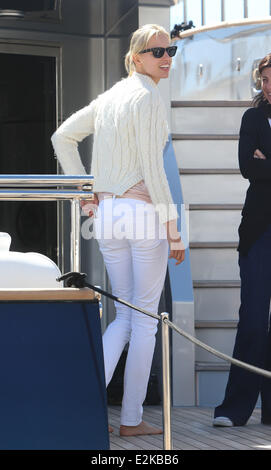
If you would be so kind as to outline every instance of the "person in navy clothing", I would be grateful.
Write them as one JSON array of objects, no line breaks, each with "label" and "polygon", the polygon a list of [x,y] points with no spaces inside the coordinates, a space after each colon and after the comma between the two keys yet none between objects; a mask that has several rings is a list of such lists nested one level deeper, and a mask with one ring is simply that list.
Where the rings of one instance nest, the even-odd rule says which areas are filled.
[{"label": "person in navy clothing", "polygon": [[[252,106],[243,115],[240,132],[239,147],[239,165],[242,176],[250,181],[242,214],[242,218],[239,230],[239,260],[241,284],[241,304],[239,312],[239,320],[233,355],[237,359],[271,371],[271,340],[270,317],[271,281],[271,126],[271,53],[261,60],[258,67],[261,80],[261,91],[253,101]],[[260,394],[261,397],[261,423],[266,424],[271,424],[271,380],[233,365],[231,367],[223,403],[215,409],[213,426],[240,426],[246,424],[254,409]]]}]

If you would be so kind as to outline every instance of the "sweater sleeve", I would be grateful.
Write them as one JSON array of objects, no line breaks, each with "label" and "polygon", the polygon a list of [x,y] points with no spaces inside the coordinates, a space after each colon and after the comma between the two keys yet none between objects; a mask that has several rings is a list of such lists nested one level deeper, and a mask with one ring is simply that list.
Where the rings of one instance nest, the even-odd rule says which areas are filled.
[{"label": "sweater sleeve", "polygon": [[58,160],[65,174],[86,174],[86,171],[81,161],[78,149],[78,143],[94,132],[96,108],[95,109],[96,99],[87,106],[76,112],[63,122],[60,127],[56,130],[51,139]]},{"label": "sweater sleeve", "polygon": [[238,153],[239,155],[239,164],[241,173],[243,177],[251,181],[262,180],[271,180],[271,159],[267,158],[266,160],[253,158],[254,153],[257,148],[261,151],[260,138],[259,139],[260,134],[258,128],[259,123],[254,109],[250,109],[245,112],[243,116],[240,130],[239,149]]},{"label": "sweater sleeve", "polygon": [[134,121],[137,147],[142,173],[153,204],[154,204],[159,215],[159,219],[161,223],[178,218],[178,214],[175,206],[173,202],[163,164],[163,152],[165,144],[168,138],[168,132],[164,108],[161,103],[160,98],[153,93],[146,93],[136,102]]}]

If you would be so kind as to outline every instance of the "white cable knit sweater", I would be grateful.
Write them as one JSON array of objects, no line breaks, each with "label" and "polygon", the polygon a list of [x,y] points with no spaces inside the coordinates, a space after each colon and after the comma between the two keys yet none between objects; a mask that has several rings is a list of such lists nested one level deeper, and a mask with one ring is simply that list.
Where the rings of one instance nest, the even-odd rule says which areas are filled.
[{"label": "white cable knit sweater", "polygon": [[166,111],[156,84],[149,76],[134,72],[131,76],[118,82],[110,89],[99,96],[87,106],[70,116],[56,131],[52,137],[52,141],[56,155],[63,169],[66,174],[86,174],[78,150],[78,143],[90,134],[94,133],[91,173],[94,177],[94,192],[108,192],[118,195],[122,195],[130,188],[143,179],[158,213],[160,222],[164,223],[178,217],[171,195],[163,164],[163,150],[168,137],[168,128],[166,118]]}]

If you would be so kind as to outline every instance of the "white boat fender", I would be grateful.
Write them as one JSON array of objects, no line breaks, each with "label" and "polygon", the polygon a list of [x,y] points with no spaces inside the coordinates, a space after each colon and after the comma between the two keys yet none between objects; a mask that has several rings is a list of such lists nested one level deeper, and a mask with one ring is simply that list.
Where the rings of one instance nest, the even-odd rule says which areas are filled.
[{"label": "white boat fender", "polygon": [[9,251],[11,243],[11,237],[8,233],[4,232],[0,232],[0,251]]},{"label": "white boat fender", "polygon": [[11,238],[8,233],[0,232],[0,289],[11,288],[63,288],[63,283],[58,283],[57,278],[61,276],[61,273],[58,267],[51,259],[44,255],[39,253],[29,252],[25,253],[21,252],[9,251],[11,242]]}]

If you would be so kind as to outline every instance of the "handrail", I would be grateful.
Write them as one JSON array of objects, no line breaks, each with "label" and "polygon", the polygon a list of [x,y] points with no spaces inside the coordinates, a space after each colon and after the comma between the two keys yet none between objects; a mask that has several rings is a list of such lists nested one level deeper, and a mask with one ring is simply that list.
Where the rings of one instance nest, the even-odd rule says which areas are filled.
[{"label": "handrail", "polygon": [[[94,196],[92,191],[94,179],[92,175],[13,175],[0,175],[0,200],[21,201],[21,200],[36,201],[57,201],[70,200],[71,204],[71,270],[80,271],[80,200],[93,200]],[[9,188],[19,187],[19,189],[6,189]],[[61,189],[63,188],[71,187],[71,189]],[[48,187],[53,188],[55,189],[48,189]]]},{"label": "handrail", "polygon": [[[192,21],[192,18],[188,18],[188,0],[174,0],[174,4],[180,4],[180,12],[182,9],[182,15],[184,23],[187,23],[188,19]],[[200,8],[201,18],[201,25],[206,26],[206,0],[201,0]],[[244,20],[251,20],[255,22],[252,17],[249,16],[249,9],[248,0],[243,0],[243,16],[240,17]],[[220,13],[221,22],[226,23],[225,19],[226,13],[226,9],[225,0],[220,0]],[[271,15],[271,0],[269,0],[268,14],[266,11],[266,15]],[[239,19],[238,22],[243,21]],[[218,2],[219,0],[217,0],[217,4]],[[182,7],[181,5],[182,2]]]},{"label": "handrail", "polygon": [[62,186],[85,185],[93,185],[94,177],[91,175],[58,175],[50,174],[44,175],[40,174],[36,175],[23,175],[19,174],[17,175],[5,174],[0,176],[0,186],[6,186],[4,185],[13,186],[38,186],[42,185],[49,186],[54,186],[58,185]]},{"label": "handrail", "polygon": [[242,20],[224,21],[209,26],[205,25],[200,26],[192,29],[186,30],[182,32],[179,32],[178,36],[172,38],[172,42],[180,39],[184,39],[188,37],[193,36],[197,34],[216,30],[226,28],[233,27],[250,25],[267,24],[271,23],[271,16],[261,18],[246,18]]},{"label": "handrail", "polygon": [[0,189],[0,195],[2,200],[14,200],[19,201],[17,200],[27,199],[33,201],[37,201],[41,200],[48,201],[69,200],[74,199],[78,200],[79,199],[92,199],[94,198],[89,196],[91,195],[85,191],[79,191],[71,190],[67,191],[61,190],[48,190],[44,189],[38,190],[25,190],[27,189],[19,190],[4,190]]}]

